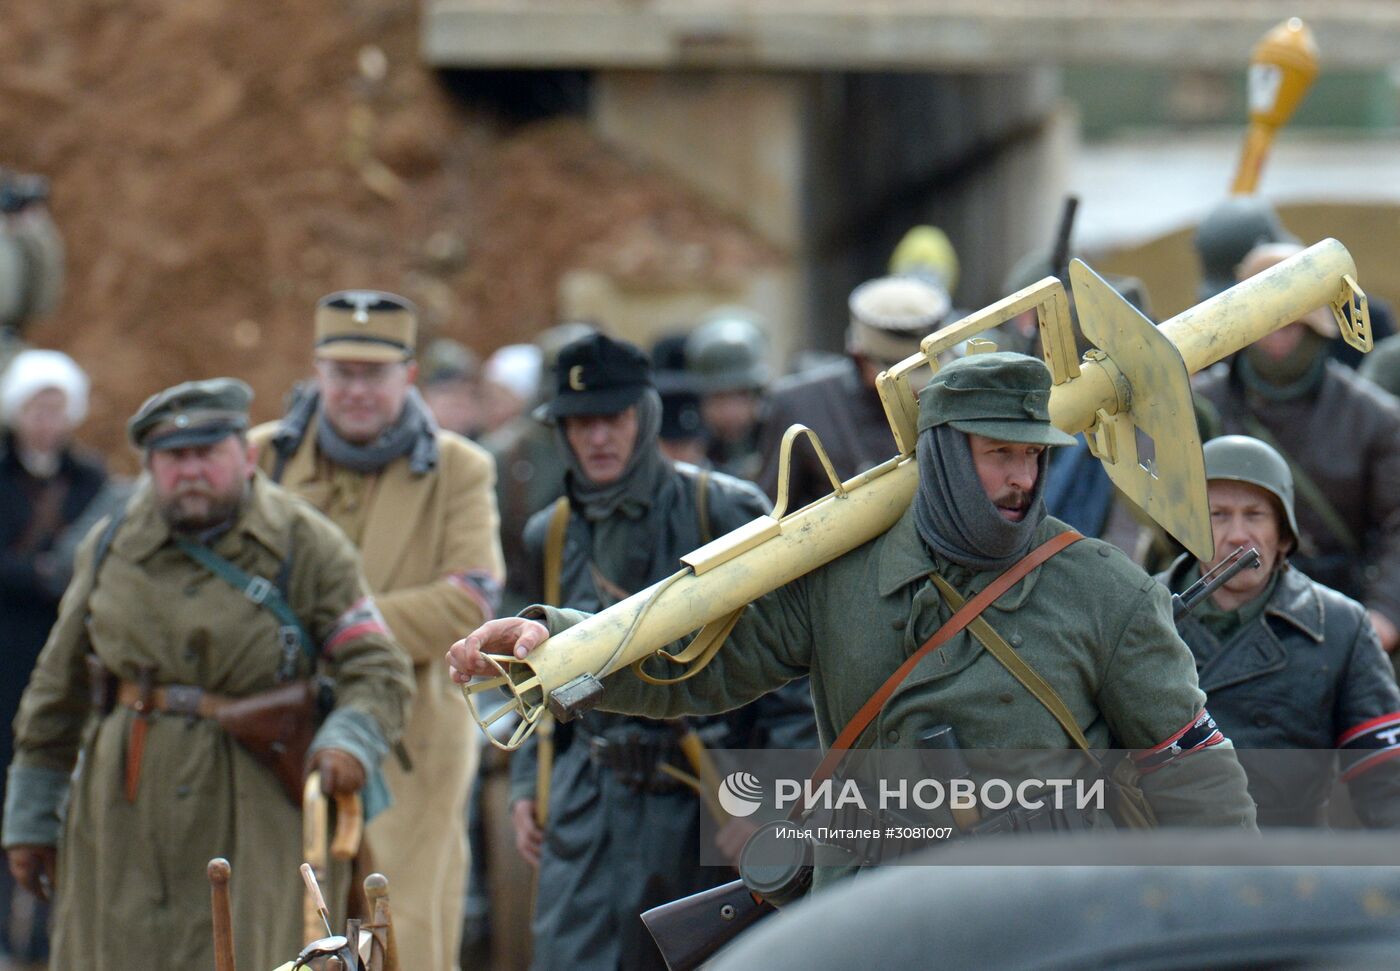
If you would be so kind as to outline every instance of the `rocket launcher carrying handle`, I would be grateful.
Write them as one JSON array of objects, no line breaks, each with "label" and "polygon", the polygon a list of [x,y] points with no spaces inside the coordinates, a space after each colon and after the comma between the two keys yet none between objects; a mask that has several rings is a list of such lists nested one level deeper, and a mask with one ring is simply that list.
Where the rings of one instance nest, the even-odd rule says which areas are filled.
[{"label": "rocket launcher carrying handle", "polygon": [[[1189,376],[1321,307],[1331,307],[1352,346],[1370,349],[1369,311],[1350,255],[1339,241],[1326,239],[1156,327],[1082,261],[1071,261],[1070,272],[1081,328],[1094,348],[1076,361],[1066,293],[1060,281],[1050,276],[924,338],[919,352],[880,375],[877,384],[899,451],[887,461],[836,486],[832,493],[800,509],[755,520],[683,557],[681,571],[556,635],[522,659],[501,655],[484,655],[495,674],[463,687],[473,716],[483,728],[514,712],[520,721],[503,749],[515,749],[535,728],[546,709],[565,721],[596,703],[604,677],[647,658],[706,625],[722,621],[765,594],[841,556],[887,531],[904,514],[917,488],[916,446],[918,401],[910,376],[920,368],[938,368],[938,355],[1028,310],[1038,316],[1043,352],[1052,375],[1049,409],[1052,424],[1068,433],[1083,432],[1114,484],[1204,563],[1214,558],[1202,459]],[[477,709],[478,694],[498,689],[505,691],[508,700],[488,715]],[[699,656],[714,656],[708,643],[690,662],[684,677],[695,673]]]}]

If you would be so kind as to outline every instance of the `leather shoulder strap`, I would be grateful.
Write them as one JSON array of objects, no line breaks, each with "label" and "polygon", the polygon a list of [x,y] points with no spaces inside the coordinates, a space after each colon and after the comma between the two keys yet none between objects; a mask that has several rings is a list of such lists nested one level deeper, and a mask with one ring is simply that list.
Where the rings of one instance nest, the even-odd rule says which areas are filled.
[{"label": "leather shoulder strap", "polygon": [[697,514],[699,531],[702,545],[707,544],[713,539],[712,528],[709,512],[709,489],[711,474],[709,470],[701,469],[696,477],[697,497]]},{"label": "leather shoulder strap", "polygon": [[[1090,746],[1068,707],[1049,683],[1044,680],[984,618],[978,617],[969,626],[969,630],[990,654],[998,660],[1056,719],[1070,737],[1081,750],[1090,751]],[[961,596],[941,575],[933,574],[932,580],[952,609],[959,609],[965,602]]]},{"label": "leather shoulder strap", "polygon": [[543,566],[543,581],[544,603],[553,606],[562,606],[562,561],[570,514],[569,500],[566,496],[562,496],[555,501],[550,514],[544,549]]},{"label": "leather shoulder strap", "polygon": [[1057,535],[1031,551],[960,608],[918,649],[905,660],[900,666],[868,700],[835,739],[812,778],[817,784],[829,777],[847,750],[851,749],[897,688],[924,658],[965,628],[996,600],[1033,570],[1083,537],[1078,532],[1068,531]]}]

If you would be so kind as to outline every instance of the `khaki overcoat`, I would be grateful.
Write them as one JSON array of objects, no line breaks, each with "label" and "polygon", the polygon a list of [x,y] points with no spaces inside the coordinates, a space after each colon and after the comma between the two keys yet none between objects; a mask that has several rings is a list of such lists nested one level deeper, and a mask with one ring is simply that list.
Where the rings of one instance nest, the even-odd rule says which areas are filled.
[{"label": "khaki overcoat", "polygon": [[[295,957],[303,942],[301,818],[272,775],[211,720],[166,714],[150,718],[135,801],[123,794],[128,738],[137,715],[120,705],[104,716],[92,716],[84,657],[91,651],[118,677],[136,681],[139,667],[151,667],[154,684],[194,685],[224,696],[245,696],[274,687],[282,656],[278,618],[177,549],[147,486],[134,495],[93,584],[93,549],[107,522],[97,524],[78,554],[74,578],[21,704],[5,844],[52,843],[59,822],[39,805],[61,794],[77,764],[62,832],[52,967],[96,971],[183,971],[214,966],[207,862],[220,855],[232,863],[233,919],[238,960],[249,968],[272,968]],[[375,623],[355,550],[329,520],[259,475],[236,526],[214,542],[212,549],[247,573],[274,579],[289,557],[288,602],[325,656],[324,670],[336,681],[337,705],[312,750],[346,717],[378,736],[381,751],[398,735],[412,689],[407,659]],[[327,899],[343,899],[349,868],[340,868]]]},{"label": "khaki overcoat", "polygon": [[[477,763],[473,725],[462,693],[451,684],[442,658],[450,644],[494,615],[503,573],[494,490],[494,461],[483,449],[452,433],[439,431],[437,467],[421,475],[411,471],[408,457],[395,460],[376,473],[357,473],[334,465],[317,450],[315,418],[284,468],[281,482],[336,522],[361,552],[367,580],[393,636],[412,658],[417,694],[404,735],[411,771],[391,757],[384,770],[395,805],[372,822],[367,831],[377,866],[390,878],[401,961],[406,969],[448,971],[456,966],[467,865],[464,819],[466,801]],[[275,467],[275,455],[267,443],[279,427],[273,422],[254,429],[250,438],[261,447],[259,462],[266,470]]]}]

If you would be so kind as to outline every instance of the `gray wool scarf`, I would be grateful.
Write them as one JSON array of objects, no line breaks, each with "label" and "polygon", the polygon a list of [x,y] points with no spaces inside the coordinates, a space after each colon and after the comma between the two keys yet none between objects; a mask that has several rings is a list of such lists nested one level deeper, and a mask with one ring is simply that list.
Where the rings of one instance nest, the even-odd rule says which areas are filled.
[{"label": "gray wool scarf", "polygon": [[317,427],[317,445],[322,454],[336,464],[358,473],[376,472],[400,457],[409,456],[411,472],[421,475],[433,470],[437,464],[438,454],[436,435],[438,428],[429,409],[416,388],[410,387],[400,417],[373,442],[362,444],[349,443],[337,433],[322,412]]},{"label": "gray wool scarf", "polygon": [[657,446],[662,407],[658,391],[649,387],[637,402],[638,430],[634,446],[622,474],[613,482],[601,485],[593,483],[584,473],[582,467],[568,442],[563,419],[556,423],[554,430],[557,445],[565,461],[569,479],[569,493],[590,521],[607,520],[618,510],[633,519],[641,518],[652,503],[657,482],[664,463]]},{"label": "gray wool scarf", "polygon": [[967,435],[947,425],[937,425],[921,433],[916,448],[920,482],[914,499],[915,522],[920,537],[931,550],[953,563],[978,571],[1005,570],[1029,552],[1036,531],[1046,515],[1043,492],[1049,449],[1041,453],[1038,477],[1029,508],[1020,523],[1004,519],[985,492],[975,470]]}]

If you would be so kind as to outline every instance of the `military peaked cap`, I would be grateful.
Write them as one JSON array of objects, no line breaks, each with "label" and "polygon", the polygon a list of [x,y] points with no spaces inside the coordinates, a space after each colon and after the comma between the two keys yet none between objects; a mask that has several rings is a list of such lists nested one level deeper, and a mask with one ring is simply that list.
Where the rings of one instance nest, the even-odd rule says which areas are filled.
[{"label": "military peaked cap", "polygon": [[417,332],[417,310],[411,302],[394,294],[372,290],[346,290],[329,294],[318,301],[315,317],[315,352],[317,357],[338,360],[385,362],[404,361],[414,356]]},{"label": "military peaked cap", "polygon": [[128,436],[137,449],[164,450],[211,444],[229,435],[246,430],[249,424],[249,408],[253,395],[252,389],[241,380],[226,377],[183,383],[164,390],[148,398],[128,423]]}]

